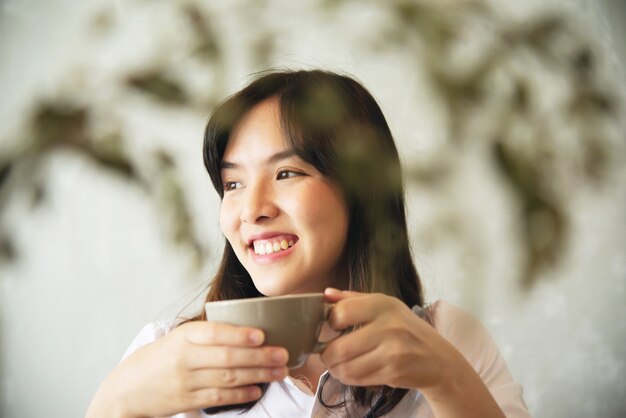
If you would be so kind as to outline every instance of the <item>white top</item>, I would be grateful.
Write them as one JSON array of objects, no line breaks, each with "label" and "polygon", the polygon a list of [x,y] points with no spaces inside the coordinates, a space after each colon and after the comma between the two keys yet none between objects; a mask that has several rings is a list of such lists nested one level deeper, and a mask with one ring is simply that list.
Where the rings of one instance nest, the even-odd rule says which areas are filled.
[{"label": "white top", "polygon": [[[494,342],[484,327],[464,311],[446,302],[440,301],[435,304],[434,315],[434,323],[436,330],[460,351],[477,372],[506,416],[510,418],[531,417],[523,400],[522,387],[514,381],[505,363]],[[212,416],[218,417],[279,418],[320,418],[329,417],[364,416],[363,410],[350,408],[350,414],[344,409],[336,409],[328,410],[321,405],[317,397],[303,382],[287,376],[283,381],[271,383],[263,398],[249,412],[241,414],[238,410],[223,412]],[[416,390],[410,390],[396,407],[384,417],[393,418],[433,418],[434,416],[425,398]],[[139,348],[157,340],[172,330],[176,321],[160,321],[146,325],[134,340],[126,352],[124,358]],[[335,397],[339,394],[340,383],[331,376],[324,387],[325,402],[331,406]],[[175,415],[171,418],[191,418],[208,417],[198,410]]]}]

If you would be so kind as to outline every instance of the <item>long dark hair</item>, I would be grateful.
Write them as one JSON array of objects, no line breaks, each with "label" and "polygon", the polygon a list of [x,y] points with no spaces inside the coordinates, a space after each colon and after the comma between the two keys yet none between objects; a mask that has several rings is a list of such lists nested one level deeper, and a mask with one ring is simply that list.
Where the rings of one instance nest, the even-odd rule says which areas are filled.
[{"label": "long dark hair", "polygon": [[[348,273],[343,288],[360,292],[379,292],[399,298],[408,306],[424,306],[420,280],[412,259],[408,238],[400,161],[392,135],[382,112],[372,95],[360,84],[351,77],[320,70],[274,71],[260,74],[254,81],[219,105],[210,118],[205,129],[203,156],[205,166],[220,197],[224,194],[220,171],[220,165],[230,134],[246,113],[263,101],[272,98],[278,98],[282,128],[287,142],[299,157],[333,180],[341,187],[348,205],[349,221],[345,258]],[[230,244],[226,241],[220,266],[205,301],[211,301],[262,296],[249,275],[237,258]],[[344,395],[349,393],[357,405],[369,408],[368,417],[379,417],[391,411],[408,391],[389,387],[369,388],[344,386]],[[250,410],[256,402],[244,404],[209,408],[203,412],[210,414],[233,409]],[[319,400],[328,408],[343,407],[346,402],[335,405],[325,405],[321,395],[328,376],[321,382]],[[262,387],[264,394],[267,387],[265,383]],[[194,319],[205,319],[202,315]]]}]

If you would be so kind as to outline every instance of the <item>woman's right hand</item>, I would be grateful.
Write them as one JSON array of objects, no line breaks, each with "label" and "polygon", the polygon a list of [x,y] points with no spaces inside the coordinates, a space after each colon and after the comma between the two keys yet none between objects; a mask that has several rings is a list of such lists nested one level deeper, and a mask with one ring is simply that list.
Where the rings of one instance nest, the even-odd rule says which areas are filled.
[{"label": "woman's right hand", "polygon": [[263,332],[257,329],[236,326],[220,323],[201,321],[184,323],[162,338],[136,351],[117,366],[101,385],[89,407],[86,418],[105,417],[146,417],[169,416],[182,412],[214,406],[245,403],[258,399],[262,395],[257,383],[281,380],[289,373],[286,364],[289,356],[284,348],[261,346],[264,338]]}]

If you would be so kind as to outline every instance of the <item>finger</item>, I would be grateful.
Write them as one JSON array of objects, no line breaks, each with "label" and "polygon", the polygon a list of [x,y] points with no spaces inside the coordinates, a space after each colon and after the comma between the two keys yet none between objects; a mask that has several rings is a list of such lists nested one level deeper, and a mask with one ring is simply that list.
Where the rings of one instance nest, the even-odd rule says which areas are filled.
[{"label": "finger", "polygon": [[186,339],[192,343],[198,345],[216,345],[239,346],[261,346],[264,340],[264,334],[262,330],[248,327],[240,327],[224,323],[203,321],[195,321],[184,324],[180,327],[183,331]]},{"label": "finger", "polygon": [[371,326],[366,326],[340,337],[328,344],[326,348],[321,354],[321,359],[327,368],[333,367],[337,364],[348,361],[373,350],[380,344],[380,338],[376,337],[376,332],[371,330]]},{"label": "finger", "polygon": [[[341,380],[344,384],[358,386],[367,386],[386,385],[392,387],[418,387],[428,380],[428,376],[440,373],[440,369],[433,367],[433,362],[424,351],[416,348],[414,342],[386,339],[372,350],[347,361],[338,363],[328,369],[331,374]],[[433,373],[433,369],[438,370]]]},{"label": "finger", "polygon": [[354,297],[363,296],[367,294],[351,291],[335,289],[330,287],[325,289],[324,294],[326,298],[329,302],[336,302],[347,298]]},{"label": "finger", "polygon": [[389,302],[390,297],[378,294],[369,294],[356,297],[351,296],[336,302],[331,310],[329,317],[329,323],[332,328],[336,330],[342,330],[354,326],[368,323],[379,317],[382,311],[386,309],[385,305]]},{"label": "finger", "polygon": [[187,381],[188,389],[193,391],[211,387],[230,388],[282,380],[288,375],[288,368],[285,366],[272,368],[239,368],[235,369],[229,368],[197,370],[191,374]]},{"label": "finger", "polygon": [[255,385],[235,388],[211,388],[201,389],[192,393],[188,402],[190,409],[198,409],[217,406],[241,404],[254,401],[261,397],[261,389]]},{"label": "finger", "polygon": [[386,376],[385,371],[387,362],[383,360],[389,357],[378,348],[348,361],[338,364],[328,369],[329,373],[346,385],[357,386],[365,386],[388,385],[392,382],[392,376]]},{"label": "finger", "polygon": [[258,367],[285,366],[288,360],[288,353],[286,349],[281,347],[258,347],[253,348],[241,347],[215,346],[192,346],[189,351],[187,367],[192,370],[212,368]]}]

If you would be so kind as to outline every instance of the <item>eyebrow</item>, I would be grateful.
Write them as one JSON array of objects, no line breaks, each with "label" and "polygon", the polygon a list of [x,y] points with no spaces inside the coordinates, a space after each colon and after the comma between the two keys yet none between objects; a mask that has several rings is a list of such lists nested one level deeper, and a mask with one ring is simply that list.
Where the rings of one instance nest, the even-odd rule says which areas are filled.
[{"label": "eyebrow", "polygon": [[[289,149],[272,155],[266,160],[266,164],[273,164],[280,161],[293,157],[297,155],[293,149]],[[223,160],[220,165],[220,169],[231,169],[239,167],[239,165],[235,163]]]}]

